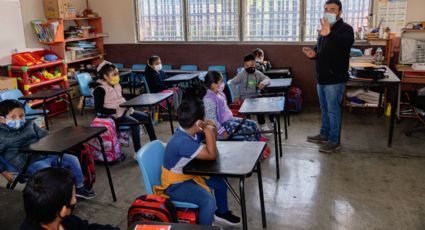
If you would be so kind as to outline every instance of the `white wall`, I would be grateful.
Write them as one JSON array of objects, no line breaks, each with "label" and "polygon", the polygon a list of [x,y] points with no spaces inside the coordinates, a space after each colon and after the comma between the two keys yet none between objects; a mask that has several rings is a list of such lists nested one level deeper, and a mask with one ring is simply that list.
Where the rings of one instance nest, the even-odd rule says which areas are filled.
[{"label": "white wall", "polygon": [[[89,4],[90,8],[99,13],[103,20],[103,28],[104,32],[108,33],[109,37],[105,39],[105,43],[109,44],[132,43],[136,43],[136,28],[135,13],[134,0],[89,0]],[[26,39],[27,47],[39,47],[40,45],[37,41],[30,25],[31,20],[44,18],[42,0],[20,0],[22,9],[23,20]],[[424,11],[425,7],[425,0],[408,0],[408,8],[407,21],[425,21],[425,15]],[[73,5],[78,9],[85,9],[85,0],[70,0]],[[375,0],[375,6],[377,6],[378,0]]]}]

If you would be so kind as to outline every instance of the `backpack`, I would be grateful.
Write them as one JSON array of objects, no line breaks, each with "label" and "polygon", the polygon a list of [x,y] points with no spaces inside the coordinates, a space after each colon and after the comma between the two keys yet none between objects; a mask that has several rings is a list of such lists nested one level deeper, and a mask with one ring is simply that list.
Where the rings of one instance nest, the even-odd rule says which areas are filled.
[{"label": "backpack", "polygon": [[237,100],[235,101],[229,105],[229,107],[231,111],[233,116],[236,117],[242,118],[246,118],[247,117],[243,114],[239,113],[239,109],[240,109],[243,103],[243,100]]},{"label": "backpack", "polygon": [[155,194],[150,194],[148,195],[143,195],[139,197],[133,202],[128,211],[128,217],[127,215],[128,223],[128,227],[129,227],[136,222],[141,221],[148,222],[152,222],[177,223],[177,211],[174,205],[171,200]]},{"label": "backpack", "polygon": [[[103,143],[105,152],[108,162],[112,162],[121,161],[122,155],[121,146],[117,134],[114,120],[111,118],[95,118],[90,125],[92,127],[106,127],[107,131],[100,135],[103,141]],[[103,156],[101,150],[100,144],[97,138],[94,138],[84,144],[85,148],[87,149],[88,153],[92,155],[95,161],[104,162]]]},{"label": "backpack", "polygon": [[303,103],[302,95],[302,91],[299,87],[293,86],[291,86],[288,92],[286,107],[287,110],[291,112],[300,112],[302,108],[302,101]]},{"label": "backpack", "polygon": [[84,146],[79,146],[68,151],[68,154],[69,153],[77,157],[79,161],[83,176],[84,181],[83,179],[84,186],[86,189],[91,190],[96,179],[95,166],[94,162],[93,157]]}]

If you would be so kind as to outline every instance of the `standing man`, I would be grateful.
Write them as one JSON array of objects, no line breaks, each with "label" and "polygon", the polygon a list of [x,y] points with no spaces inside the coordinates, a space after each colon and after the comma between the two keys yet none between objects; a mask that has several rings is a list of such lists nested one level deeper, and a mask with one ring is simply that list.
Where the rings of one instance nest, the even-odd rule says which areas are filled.
[{"label": "standing man", "polygon": [[313,49],[304,46],[303,51],[306,56],[311,59],[315,59],[316,63],[317,90],[320,102],[322,125],[320,130],[320,134],[313,136],[308,136],[306,141],[322,144],[319,150],[321,152],[330,153],[340,149],[341,106],[345,85],[349,78],[348,70],[349,64],[350,50],[354,42],[354,35],[353,28],[349,25],[345,23],[341,17],[342,9],[342,4],[340,0],[327,0],[324,6],[324,16],[320,22],[321,26],[317,43]]}]

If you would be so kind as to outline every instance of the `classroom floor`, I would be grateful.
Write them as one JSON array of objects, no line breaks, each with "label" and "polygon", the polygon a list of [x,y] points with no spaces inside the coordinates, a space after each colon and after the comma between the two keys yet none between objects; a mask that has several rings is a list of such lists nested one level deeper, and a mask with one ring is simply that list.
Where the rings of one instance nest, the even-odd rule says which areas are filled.
[{"label": "classroom floor", "polygon": [[[416,124],[412,121],[404,121],[395,128],[393,147],[389,149],[386,144],[389,120],[384,117],[378,118],[369,111],[344,112],[342,138],[342,148],[340,153],[324,154],[318,152],[318,146],[305,141],[306,135],[317,134],[320,123],[320,111],[316,108],[305,108],[301,114],[291,116],[291,123],[288,140],[283,140],[284,155],[281,161],[281,179],[276,181],[274,154],[262,164],[266,213],[268,229],[272,230],[291,229],[425,229],[425,138],[425,133],[418,133],[409,138],[403,132]],[[79,202],[75,212],[79,216],[92,222],[115,224],[126,230],[128,208],[135,198],[144,193],[142,178],[136,161],[132,160],[133,148],[124,148],[128,159],[111,167],[112,174],[118,201],[113,203],[111,196],[104,167],[99,165],[96,169],[97,180],[94,188],[98,195],[94,200]],[[257,178],[254,176],[246,180],[246,193],[249,229],[262,229],[260,207],[257,182]],[[52,120],[52,130],[59,129],[72,124],[71,116],[65,114]],[[159,140],[166,141],[170,136],[169,122],[163,122],[155,127]],[[92,118],[93,111],[88,109],[85,116],[78,116],[79,125],[87,125]],[[230,207],[235,213],[240,214],[240,208],[229,192]],[[230,180],[237,189],[238,180]],[[143,139],[145,144],[148,140],[146,135]],[[242,229],[236,227],[223,229]],[[23,189],[20,184],[17,189]]]}]

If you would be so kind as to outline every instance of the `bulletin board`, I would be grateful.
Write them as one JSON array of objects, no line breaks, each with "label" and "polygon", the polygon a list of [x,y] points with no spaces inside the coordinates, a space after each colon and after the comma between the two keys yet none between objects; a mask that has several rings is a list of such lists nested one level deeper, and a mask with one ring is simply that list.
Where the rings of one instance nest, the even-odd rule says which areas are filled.
[{"label": "bulletin board", "polygon": [[401,29],[405,27],[406,23],[407,8],[408,0],[380,0],[378,3],[378,14],[376,20],[377,25],[382,21],[381,28],[389,27],[391,31],[396,33],[396,37],[401,35]]}]

